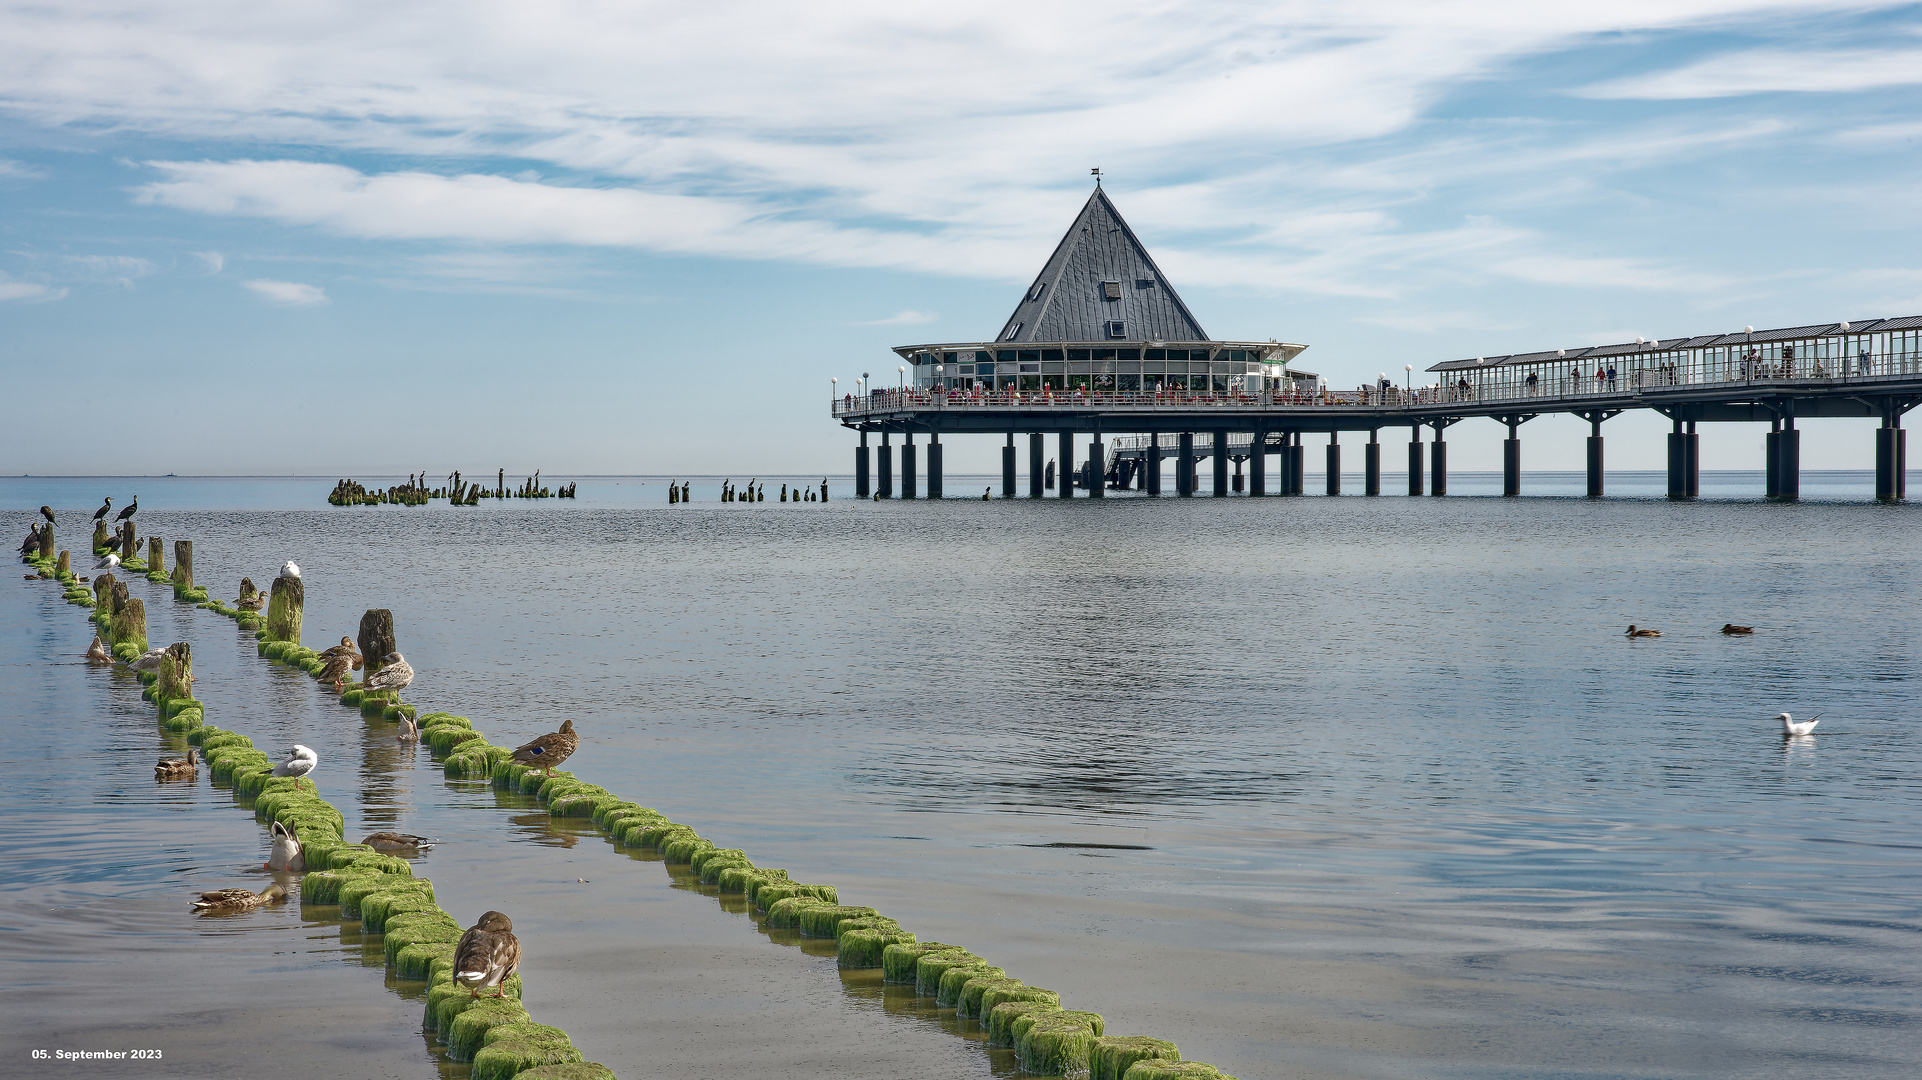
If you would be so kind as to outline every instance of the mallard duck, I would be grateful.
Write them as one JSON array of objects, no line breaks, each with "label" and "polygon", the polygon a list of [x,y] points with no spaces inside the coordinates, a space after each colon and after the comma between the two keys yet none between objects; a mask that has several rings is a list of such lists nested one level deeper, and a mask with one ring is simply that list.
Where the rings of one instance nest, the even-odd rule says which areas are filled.
[{"label": "mallard duck", "polygon": [[240,610],[257,612],[264,607],[267,599],[266,594],[257,592],[250,596],[244,596],[236,600],[234,606]]},{"label": "mallard duck", "polygon": [[271,831],[273,846],[265,868],[271,871],[305,872],[304,849],[294,829],[276,820],[271,824]]},{"label": "mallard duck", "polygon": [[419,737],[418,723],[414,717],[403,714],[400,719],[400,730],[395,738],[400,742],[417,741]]},{"label": "mallard duck", "polygon": [[273,902],[286,896],[286,889],[277,883],[268,887],[263,893],[257,894],[241,888],[231,888],[202,893],[198,900],[193,901],[192,907],[194,911],[202,913],[229,913],[246,911]]},{"label": "mallard duck", "polygon": [[1733,624],[1725,624],[1719,632],[1725,635],[1744,635],[1753,634],[1754,630],[1752,626],[1740,626]]},{"label": "mallard duck", "polygon": [[453,978],[458,984],[469,987],[472,998],[478,998],[480,989],[489,986],[497,988],[496,998],[504,997],[504,982],[516,972],[521,955],[521,945],[512,931],[511,919],[497,911],[488,911],[481,916],[473,927],[467,930],[457,944]]},{"label": "mallard duck", "polygon": [[271,774],[276,777],[307,777],[317,766],[317,755],[312,749],[296,743],[284,761],[274,767]]},{"label": "mallard duck", "polygon": [[396,651],[387,654],[384,666],[363,678],[363,688],[368,691],[401,691],[411,684],[415,675],[414,669],[405,661],[401,654]]},{"label": "mallard duck", "polygon": [[343,635],[339,645],[320,651],[319,656],[330,657],[347,654],[353,654],[357,655],[359,650],[351,638]]},{"label": "mallard duck", "polygon": [[196,775],[198,760],[197,748],[190,747],[185,758],[160,758],[155,768],[156,779],[167,779],[191,777]]},{"label": "mallard duck", "polygon": [[354,657],[347,655],[335,655],[326,659],[324,668],[317,678],[323,682],[331,682],[338,691],[353,668]]},{"label": "mallard duck", "polygon": [[1650,638],[1663,636],[1661,631],[1653,629],[1642,629],[1631,623],[1626,631],[1624,635],[1633,638]]},{"label": "mallard duck", "polygon": [[410,834],[387,831],[372,833],[363,839],[362,844],[373,847],[378,850],[411,850],[426,851],[439,842],[436,838],[431,838]]},{"label": "mallard duck", "polygon": [[113,659],[110,653],[104,645],[100,637],[95,635],[88,649],[86,655],[87,660],[91,663],[100,663],[111,664]]},{"label": "mallard duck", "polygon": [[551,776],[553,768],[561,764],[574,752],[578,745],[578,738],[570,718],[563,722],[559,731],[543,735],[515,750],[511,756],[513,761],[525,765],[544,768],[546,775]]},{"label": "mallard duck", "polygon": [[1819,719],[1813,717],[1807,721],[1801,722],[1794,721],[1790,713],[1782,712],[1777,717],[1782,723],[1785,736],[1803,736],[1810,735],[1819,722]]}]

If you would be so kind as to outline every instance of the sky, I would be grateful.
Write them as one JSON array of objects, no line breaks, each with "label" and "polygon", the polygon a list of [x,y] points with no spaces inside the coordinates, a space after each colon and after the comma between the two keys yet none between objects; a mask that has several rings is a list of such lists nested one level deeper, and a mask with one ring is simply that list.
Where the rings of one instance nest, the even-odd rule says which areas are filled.
[{"label": "sky", "polygon": [[[991,337],[1086,199],[1092,167],[1202,324],[1214,337],[1307,343],[1296,364],[1340,387],[1465,356],[1922,313],[1922,5],[1731,0],[1619,0],[1606,4],[1399,2],[966,3],[316,2],[299,5],[0,0],[0,372],[14,407],[0,433],[0,471],[42,474],[529,474],[850,473],[854,438],[828,418],[831,379],[893,381],[891,345]],[[1805,421],[1805,468],[1872,468],[1871,422]],[[1581,468],[1583,423],[1546,417],[1522,429],[1527,468]],[[1661,467],[1660,417],[1610,420],[1610,467]],[[1716,424],[1703,430],[1703,468],[1760,468],[1761,427]],[[1500,468],[1501,425],[1475,420],[1449,429],[1453,469]],[[998,471],[998,439],[948,439],[949,472]]]}]

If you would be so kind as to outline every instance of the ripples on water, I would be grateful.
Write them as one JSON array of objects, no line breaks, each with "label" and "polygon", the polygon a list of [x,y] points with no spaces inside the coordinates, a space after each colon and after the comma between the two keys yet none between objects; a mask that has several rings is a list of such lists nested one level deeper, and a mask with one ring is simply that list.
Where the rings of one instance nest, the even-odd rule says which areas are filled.
[{"label": "ripples on water", "polygon": [[[1248,1080],[1258,1077],[1902,1077],[1921,1072],[1919,952],[1917,509],[1863,504],[1448,498],[657,505],[640,482],[587,479],[581,502],[334,510],[318,505],[330,482],[198,483],[173,503],[144,480],[142,531],[196,540],[197,578],[224,595],[293,556],[306,571],[308,644],[352,633],[365,607],[390,606],[418,679],[409,699],[469,716],[496,742],[518,742],[576,718],[579,774],[901,919],[928,939],[962,942],[1131,1033],[1158,1034]],[[74,665],[91,630],[44,582],[4,589],[7,744],[4,895],[11,986],[30,1038],[60,1045],[148,1030],[202,1074],[254,1072],[242,1048],[262,1030],[287,1031],[376,1075],[424,1075],[432,1066],[414,1006],[377,989],[356,932],[285,906],[217,924],[185,914],[191,892],[232,884],[265,887],[263,831],[221,791],[151,782],[152,758],[169,747],[130,678]],[[210,718],[272,749],[298,740],[321,750],[320,785],[358,831],[397,827],[444,837],[421,865],[456,918],[507,909],[529,944],[529,1006],[623,1073],[977,1076],[1008,1067],[888,994],[753,933],[745,918],[522,800],[457,783],[294,673],[260,662],[233,626],[140,580],[155,641],[191,640]],[[18,537],[50,482],[4,481],[4,535]],[[290,972],[328,1003],[324,1026],[280,995]],[[1785,742],[1770,716],[1824,712],[1819,737]],[[71,498],[77,523],[99,502],[95,482]],[[1624,640],[1628,622],[1663,628],[1657,640]],[[1727,621],[1757,625],[1753,639],[1713,633]]]}]

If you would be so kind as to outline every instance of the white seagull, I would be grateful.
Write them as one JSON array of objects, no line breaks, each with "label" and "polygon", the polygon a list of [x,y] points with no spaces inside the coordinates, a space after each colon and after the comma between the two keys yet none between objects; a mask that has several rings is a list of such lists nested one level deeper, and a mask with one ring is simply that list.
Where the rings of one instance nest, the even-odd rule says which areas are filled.
[{"label": "white seagull", "polygon": [[301,576],[300,568],[291,560],[287,560],[283,565],[280,572],[280,576],[292,579],[299,579]]},{"label": "white seagull", "polygon": [[97,560],[93,567],[94,571],[111,570],[120,566],[120,558],[118,554],[110,553]]},{"label": "white seagull", "polygon": [[1794,721],[1790,713],[1782,712],[1777,717],[1782,723],[1785,734],[1791,736],[1801,736],[1810,735],[1819,722],[1819,719],[1814,718],[1801,722]]},{"label": "white seagull", "polygon": [[317,766],[317,754],[312,749],[303,745],[295,744],[287,759],[274,767],[271,774],[276,777],[307,777]]}]

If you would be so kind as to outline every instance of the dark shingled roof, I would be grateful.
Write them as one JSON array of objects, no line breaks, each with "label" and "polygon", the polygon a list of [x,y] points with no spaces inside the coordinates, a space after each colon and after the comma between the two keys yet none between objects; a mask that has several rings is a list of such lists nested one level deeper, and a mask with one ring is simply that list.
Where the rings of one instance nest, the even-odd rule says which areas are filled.
[{"label": "dark shingled roof", "polygon": [[[998,336],[998,340],[1012,342],[1095,342],[1112,339],[1201,342],[1211,340],[1163,276],[1145,248],[1098,185]],[[1118,334],[1109,324],[1120,322]]]}]

